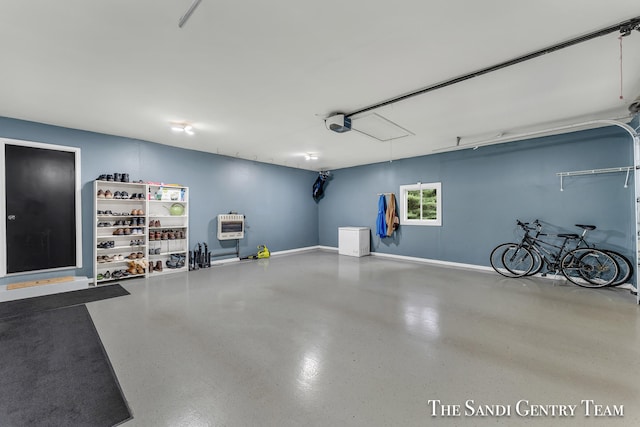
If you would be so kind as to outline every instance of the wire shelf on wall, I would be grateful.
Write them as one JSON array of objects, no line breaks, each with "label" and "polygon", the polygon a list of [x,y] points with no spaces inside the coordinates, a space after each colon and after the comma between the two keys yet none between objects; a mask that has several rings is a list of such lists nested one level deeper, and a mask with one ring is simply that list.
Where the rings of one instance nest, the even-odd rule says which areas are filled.
[{"label": "wire shelf on wall", "polygon": [[586,175],[599,174],[609,173],[626,172],[626,176],[624,186],[626,189],[628,186],[630,172],[634,170],[634,166],[629,166],[625,167],[621,167],[598,169],[594,169],[578,171],[560,172],[555,175],[560,176],[560,191],[564,191],[563,184],[563,178],[566,177]]}]

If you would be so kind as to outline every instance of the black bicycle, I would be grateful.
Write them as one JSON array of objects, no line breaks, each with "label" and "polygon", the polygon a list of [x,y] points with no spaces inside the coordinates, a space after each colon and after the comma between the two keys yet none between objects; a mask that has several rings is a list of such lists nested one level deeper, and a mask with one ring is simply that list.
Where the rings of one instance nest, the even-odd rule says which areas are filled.
[{"label": "black bicycle", "polygon": [[[539,238],[548,235],[541,233],[541,224],[537,219],[532,226],[517,219],[517,223],[524,233],[520,243],[504,243],[495,247],[491,254],[490,259],[492,267],[500,274],[506,277],[520,277],[539,273],[545,267],[543,275],[561,272],[570,282],[583,287],[598,287],[611,286],[619,277],[619,268],[615,259],[604,251],[589,246],[584,239],[587,229],[583,229],[583,235],[564,233],[553,236],[563,240],[559,245]],[[530,235],[531,231],[535,231],[535,235]],[[596,227],[587,226],[589,230]]]}]

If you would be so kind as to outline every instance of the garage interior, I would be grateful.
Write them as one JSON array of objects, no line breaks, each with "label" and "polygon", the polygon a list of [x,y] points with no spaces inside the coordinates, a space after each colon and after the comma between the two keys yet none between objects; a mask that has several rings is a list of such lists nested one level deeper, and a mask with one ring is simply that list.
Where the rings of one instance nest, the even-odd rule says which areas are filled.
[{"label": "garage interior", "polygon": [[[5,60],[0,70],[3,214],[0,283],[0,347],[9,357],[3,358],[0,415],[10,425],[50,425],[64,419],[67,425],[181,426],[238,425],[572,425],[639,425],[638,357],[637,247],[640,149],[640,8],[632,1],[517,4],[502,0],[472,4],[465,2],[338,3],[304,4],[288,1],[224,4],[203,0],[92,4],[78,1],[13,3],[1,6],[0,32]],[[18,282],[37,283],[31,296],[65,294],[55,285],[42,283],[62,276],[86,277],[86,291],[120,285],[128,295],[85,302],[89,317],[129,415],[103,424],[82,411],[96,395],[64,407],[38,408],[47,360],[30,361],[28,352],[38,347],[36,336],[48,336],[56,352],[56,334],[15,327],[31,314],[3,318],[2,305],[24,300],[9,287]],[[212,256],[211,266],[177,272],[144,270],[143,276],[100,282],[96,258],[98,189],[116,191],[117,185],[98,177],[123,173],[142,185],[178,184],[188,189],[187,253],[205,244]],[[13,252],[6,233],[11,226],[5,146],[24,145],[77,150],[77,264],[56,270],[13,272],[7,270]],[[591,289],[573,285],[558,272],[506,278],[491,267],[490,252],[502,242],[518,242],[523,235],[515,222],[538,220],[547,234],[581,233],[574,224],[593,224],[588,241],[622,254],[632,262],[633,274],[620,285]],[[409,189],[438,184],[437,220],[410,217]],[[366,229],[366,253],[344,255],[339,230],[349,227]],[[245,234],[239,240],[218,238],[218,214],[242,214]],[[398,227],[381,236],[378,227],[380,198],[397,198]],[[145,260],[151,260],[150,224],[140,224]],[[263,245],[271,250],[268,259],[248,259]],[[37,221],[52,222],[52,216],[36,213]],[[38,198],[39,188],[23,196]],[[145,195],[146,216],[152,203]],[[322,177],[322,194],[314,193]]]}]

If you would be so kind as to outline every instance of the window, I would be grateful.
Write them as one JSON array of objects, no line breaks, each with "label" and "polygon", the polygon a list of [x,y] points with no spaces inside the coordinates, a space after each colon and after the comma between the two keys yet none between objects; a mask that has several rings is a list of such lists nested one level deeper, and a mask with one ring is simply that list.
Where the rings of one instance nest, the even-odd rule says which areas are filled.
[{"label": "window", "polygon": [[441,183],[420,183],[409,185],[400,186],[401,204],[401,224],[406,225],[418,225],[441,226],[442,220]]}]

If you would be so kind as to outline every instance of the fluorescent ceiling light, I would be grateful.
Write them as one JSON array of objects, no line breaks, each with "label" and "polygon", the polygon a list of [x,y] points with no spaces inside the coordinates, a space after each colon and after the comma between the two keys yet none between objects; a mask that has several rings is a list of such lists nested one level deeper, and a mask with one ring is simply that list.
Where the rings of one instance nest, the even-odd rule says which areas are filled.
[{"label": "fluorescent ceiling light", "polygon": [[194,131],[192,126],[188,124],[178,123],[172,123],[171,126],[171,130],[175,131],[176,132],[183,132],[189,135],[194,135]]},{"label": "fluorescent ceiling light", "polygon": [[315,154],[309,153],[305,155],[305,160],[309,161],[312,160],[317,160],[318,158],[319,157]]}]

